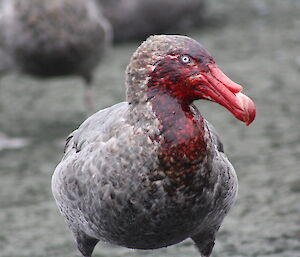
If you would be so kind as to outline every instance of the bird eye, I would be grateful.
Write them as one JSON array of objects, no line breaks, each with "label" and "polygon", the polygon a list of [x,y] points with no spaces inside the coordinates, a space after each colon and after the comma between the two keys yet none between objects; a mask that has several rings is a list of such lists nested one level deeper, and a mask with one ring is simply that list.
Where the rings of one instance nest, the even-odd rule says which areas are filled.
[{"label": "bird eye", "polygon": [[189,56],[185,55],[184,55],[180,57],[182,58],[181,59],[182,63],[186,64],[190,62],[191,60]]}]

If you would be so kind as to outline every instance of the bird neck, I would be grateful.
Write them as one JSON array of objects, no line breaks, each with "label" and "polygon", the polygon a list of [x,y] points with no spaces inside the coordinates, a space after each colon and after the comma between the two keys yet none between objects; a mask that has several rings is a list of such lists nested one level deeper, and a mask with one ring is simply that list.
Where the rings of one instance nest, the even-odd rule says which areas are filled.
[{"label": "bird neck", "polygon": [[169,94],[165,92],[159,92],[153,88],[150,87],[148,91],[148,98],[152,105],[152,110],[159,121],[159,133],[152,140],[159,143],[159,156],[160,168],[171,178],[181,184],[189,183],[186,181],[192,178],[199,170],[201,165],[205,165],[205,162],[208,150],[208,136],[206,135],[205,122],[198,110],[193,104],[183,102],[173,97]]}]

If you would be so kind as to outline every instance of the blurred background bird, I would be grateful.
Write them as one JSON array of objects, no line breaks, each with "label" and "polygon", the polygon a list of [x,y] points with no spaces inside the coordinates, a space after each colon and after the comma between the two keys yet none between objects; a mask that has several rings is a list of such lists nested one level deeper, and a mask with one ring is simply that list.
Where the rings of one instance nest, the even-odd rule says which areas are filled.
[{"label": "blurred background bird", "polygon": [[171,33],[175,34],[181,31],[186,33],[192,26],[199,25],[205,16],[206,7],[205,0],[188,0],[184,1],[180,0],[97,0],[103,8],[104,13],[111,23],[113,27],[114,35],[114,40],[119,41],[140,39],[144,39],[152,34]]},{"label": "blurred background bird", "polygon": [[110,24],[102,14],[100,9],[94,0],[54,0],[50,1],[32,0],[25,1],[19,0],[3,0],[1,9],[0,18],[1,47],[0,52],[0,72],[17,71],[29,75],[41,78],[48,78],[60,76],[79,76],[84,80],[86,89],[85,96],[85,100],[86,108],[91,112],[93,108],[91,87],[93,83],[93,73],[100,60],[111,41],[112,35]]}]

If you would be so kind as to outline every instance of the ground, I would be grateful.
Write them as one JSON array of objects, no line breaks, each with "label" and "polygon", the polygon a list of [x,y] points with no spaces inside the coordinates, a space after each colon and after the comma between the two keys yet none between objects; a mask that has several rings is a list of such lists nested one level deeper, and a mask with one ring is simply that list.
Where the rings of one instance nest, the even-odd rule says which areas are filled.
[{"label": "ground", "polygon": [[[225,150],[236,170],[239,178],[239,190],[238,201],[225,220],[217,237],[213,257],[268,257],[300,257],[300,129],[300,88],[299,84],[300,64],[300,0],[247,1],[229,0],[225,1],[211,0],[208,16],[213,21],[208,25],[185,33],[202,43],[214,56],[221,69],[231,78],[245,87],[244,92],[254,100],[257,106],[257,118],[250,127],[246,127],[221,106],[203,101],[196,103],[202,113],[216,127],[225,146]],[[0,146],[0,257],[63,257],[80,256],[73,244],[73,239],[57,209],[51,194],[50,183],[53,171],[62,156],[63,148],[62,140],[84,120],[83,82],[76,78],[69,78],[41,81],[20,75],[12,74],[4,77],[0,82],[0,130],[12,137],[26,138],[28,145],[20,148]],[[124,100],[124,71],[130,57],[139,42],[116,45],[96,71],[95,92],[94,98],[98,110]],[[189,239],[180,244],[156,251],[135,251],[100,243],[96,248],[94,257],[160,256],[165,257],[199,256]]]}]

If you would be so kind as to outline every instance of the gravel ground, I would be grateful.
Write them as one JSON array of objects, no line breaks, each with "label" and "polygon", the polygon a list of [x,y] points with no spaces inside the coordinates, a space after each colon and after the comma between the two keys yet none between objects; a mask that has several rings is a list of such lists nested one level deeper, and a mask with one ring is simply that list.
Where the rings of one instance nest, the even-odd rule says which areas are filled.
[{"label": "gravel ground", "polygon": [[[227,154],[234,165],[238,174],[240,187],[237,203],[226,219],[218,235],[213,257],[239,257],[243,256],[276,257],[300,257],[300,251],[300,123],[300,88],[299,84],[300,62],[300,0],[256,0],[247,1],[229,0],[225,1],[211,0],[210,13],[206,14],[213,19],[210,26],[186,33],[201,42],[214,56],[221,69],[235,81],[245,86],[245,93],[257,103],[257,118],[251,127],[246,127],[223,108],[215,104],[202,101],[198,103],[199,109],[205,117],[215,125],[224,143]],[[27,144],[10,147],[0,147],[0,257],[63,257],[80,256],[73,244],[73,240],[56,207],[51,195],[50,184],[52,173],[62,154],[63,145],[62,140],[84,120],[83,82],[76,78],[70,78],[42,81],[14,74],[3,77],[0,83],[0,131]],[[116,45],[98,69],[96,76],[95,99],[98,110],[111,105],[124,99],[123,75],[130,56],[139,43]],[[156,251],[135,251],[100,243],[96,248],[94,257],[120,257],[157,256],[166,257],[199,256],[190,239],[180,244]],[[1,134],[0,141],[4,138],[7,145],[8,138]]]}]

